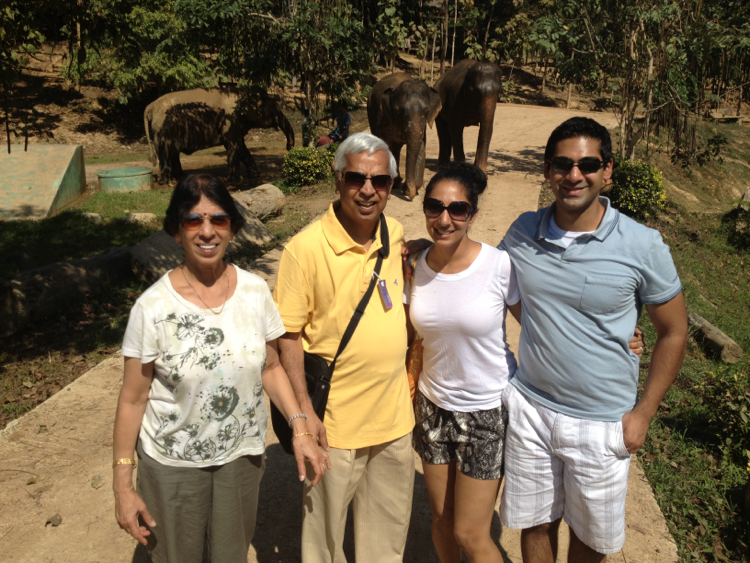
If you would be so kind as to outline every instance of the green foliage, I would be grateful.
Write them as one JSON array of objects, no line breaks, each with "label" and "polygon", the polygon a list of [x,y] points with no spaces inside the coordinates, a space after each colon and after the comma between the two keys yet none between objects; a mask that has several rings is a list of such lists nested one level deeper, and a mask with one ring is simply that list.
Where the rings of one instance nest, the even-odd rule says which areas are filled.
[{"label": "green foliage", "polygon": [[736,371],[729,368],[722,368],[714,372],[706,372],[705,377],[696,387],[696,391],[710,416],[708,421],[717,431],[717,439],[721,450],[724,455],[733,458],[740,463],[744,457],[746,449],[750,444],[750,382],[746,373]]},{"label": "green foliage", "polygon": [[663,177],[661,171],[647,164],[628,160],[622,161],[616,158],[612,178],[612,189],[607,195],[611,200],[613,207],[630,216],[640,219],[649,218],[655,211],[665,208],[666,196],[663,183]]},{"label": "green foliage", "polygon": [[28,64],[29,56],[34,54],[38,45],[44,40],[44,36],[33,21],[33,12],[26,1],[12,0],[6,0],[0,4],[0,87],[7,92],[13,85],[18,76],[18,72],[21,66]]},{"label": "green foliage", "polygon": [[741,252],[746,252],[750,251],[750,205],[746,202],[740,201],[738,207],[723,216],[722,222],[726,230],[728,242]]},{"label": "green foliage", "polygon": [[284,158],[283,172],[285,180],[284,185],[280,188],[285,194],[294,193],[302,186],[310,185],[332,178],[332,171],[331,166],[335,152],[335,147],[330,147],[323,151],[310,147],[298,147],[290,150]]},{"label": "green foliage", "polygon": [[401,0],[378,0],[379,15],[376,21],[377,43],[393,70],[398,53],[399,48],[403,45],[404,41],[408,34],[408,29],[405,25],[399,9],[401,4]]}]

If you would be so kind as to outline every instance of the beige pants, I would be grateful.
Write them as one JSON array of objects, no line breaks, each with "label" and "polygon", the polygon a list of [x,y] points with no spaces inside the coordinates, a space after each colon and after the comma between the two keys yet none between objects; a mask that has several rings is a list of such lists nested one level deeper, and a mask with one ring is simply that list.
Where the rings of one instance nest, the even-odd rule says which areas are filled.
[{"label": "beige pants", "polygon": [[333,467],[314,488],[306,480],[303,500],[302,563],[346,563],[343,546],[348,505],[353,501],[355,557],[357,563],[400,563],[403,559],[412,506],[415,465],[411,442],[412,438],[410,433],[401,438],[384,444],[354,450],[332,449],[329,455]]}]

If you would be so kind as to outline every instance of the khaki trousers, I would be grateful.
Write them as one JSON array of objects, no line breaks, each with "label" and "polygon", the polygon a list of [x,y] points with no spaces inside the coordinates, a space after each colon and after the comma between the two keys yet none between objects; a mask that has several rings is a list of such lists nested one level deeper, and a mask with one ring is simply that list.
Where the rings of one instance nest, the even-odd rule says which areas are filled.
[{"label": "khaki trousers", "polygon": [[[380,445],[352,450],[332,449],[330,456],[332,468],[314,488],[306,480],[303,497],[302,563],[346,563],[343,547],[348,505],[353,501],[355,555],[356,563],[400,563],[403,559],[412,506],[415,466],[411,432],[402,438]],[[308,466],[308,475],[314,474]]]}]

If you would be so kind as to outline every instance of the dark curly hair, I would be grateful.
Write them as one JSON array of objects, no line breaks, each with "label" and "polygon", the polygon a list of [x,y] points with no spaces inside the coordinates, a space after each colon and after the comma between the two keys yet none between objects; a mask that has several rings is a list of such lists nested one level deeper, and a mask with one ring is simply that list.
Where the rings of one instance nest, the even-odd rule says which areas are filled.
[{"label": "dark curly hair", "polygon": [[554,155],[557,145],[562,141],[568,139],[581,137],[600,141],[600,151],[602,160],[607,164],[612,160],[612,144],[610,135],[608,131],[603,125],[592,119],[584,117],[573,117],[560,124],[552,133],[549,138],[546,147],[544,155],[545,162],[548,162]]},{"label": "dark curly hair", "polygon": [[477,212],[479,196],[483,193],[487,186],[487,178],[484,172],[476,165],[464,162],[452,165],[448,168],[440,170],[436,175],[432,177],[427,186],[425,192],[425,198],[429,197],[432,190],[440,181],[447,180],[451,180],[456,182],[464,188],[465,194],[473,210],[472,215]]},{"label": "dark curly hair", "polygon": [[241,214],[223,182],[211,174],[190,174],[183,177],[174,188],[166,214],[163,225],[165,232],[172,236],[178,233],[181,220],[199,203],[202,195],[209,200],[220,207],[230,216],[232,233],[236,233],[244,226],[245,220]]}]

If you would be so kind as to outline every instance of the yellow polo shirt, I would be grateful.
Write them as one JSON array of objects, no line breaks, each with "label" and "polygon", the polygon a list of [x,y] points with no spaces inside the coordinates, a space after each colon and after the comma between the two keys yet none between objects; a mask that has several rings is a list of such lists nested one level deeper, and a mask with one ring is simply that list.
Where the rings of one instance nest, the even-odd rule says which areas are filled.
[{"label": "yellow polo shirt", "polygon": [[[405,367],[407,344],[405,314],[402,301],[403,279],[400,254],[403,243],[403,227],[395,220],[387,218],[390,240],[390,256],[383,260],[380,276],[386,281],[392,304],[392,309],[386,309],[377,286],[349,343],[339,358],[334,372],[324,420],[329,446],[342,449],[354,449],[381,444],[404,436],[414,428],[414,418]],[[287,332],[302,332],[304,350],[316,354],[331,362],[355,309],[368,287],[375,265],[378,251],[382,246],[379,229],[369,250],[353,241],[337,219],[334,210],[335,202],[322,218],[297,235],[286,245],[280,263],[273,295]]]}]

